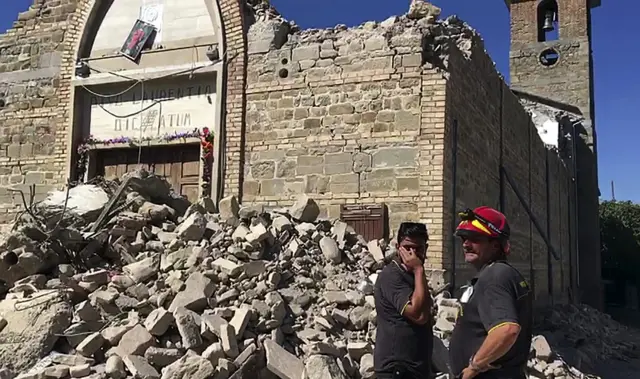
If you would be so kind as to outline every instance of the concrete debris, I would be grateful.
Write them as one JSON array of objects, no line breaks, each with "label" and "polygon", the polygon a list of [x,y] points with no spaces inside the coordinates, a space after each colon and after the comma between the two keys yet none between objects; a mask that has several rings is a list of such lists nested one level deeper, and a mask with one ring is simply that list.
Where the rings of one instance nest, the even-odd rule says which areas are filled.
[{"label": "concrete debris", "polygon": [[409,10],[406,16],[411,19],[426,19],[430,23],[434,23],[436,19],[440,16],[441,12],[440,8],[426,1],[422,0],[412,0]]},{"label": "concrete debris", "polygon": [[[103,184],[111,197],[94,221],[66,226],[80,237],[71,241],[53,233],[55,240],[74,254],[58,258],[57,262],[26,276],[14,275],[7,293],[0,296],[0,350],[3,376],[56,377],[180,379],[185,378],[253,378],[257,377],[290,379],[351,378],[373,378],[373,355],[375,347],[376,315],[372,293],[377,274],[395,248],[383,241],[367,242],[342,221],[319,220],[319,206],[306,195],[301,195],[290,209],[267,211],[263,206],[241,206],[234,197],[225,198],[217,214],[208,213],[202,205],[185,205],[167,193],[163,181],[139,173],[119,184]],[[582,341],[583,357],[598,358],[590,352],[610,352],[606,357],[618,357],[633,348],[631,344],[621,346],[603,334],[593,339],[588,325],[623,330],[589,309],[586,316],[576,308],[568,308],[573,317],[566,323],[563,314],[551,312],[544,320],[553,334],[535,337],[530,368],[548,377],[574,378],[578,369],[564,363],[565,355],[548,347],[558,345],[558,334],[576,346]],[[442,372],[446,371],[447,340],[459,311],[459,302],[435,292],[434,331],[439,338],[433,364]],[[22,258],[28,251],[44,259],[38,244],[21,229],[7,240]],[[610,351],[588,345],[600,339],[612,344]],[[33,222],[32,226],[51,232],[41,223]],[[568,330],[582,336],[572,340]],[[119,202],[119,198],[139,200]]]}]

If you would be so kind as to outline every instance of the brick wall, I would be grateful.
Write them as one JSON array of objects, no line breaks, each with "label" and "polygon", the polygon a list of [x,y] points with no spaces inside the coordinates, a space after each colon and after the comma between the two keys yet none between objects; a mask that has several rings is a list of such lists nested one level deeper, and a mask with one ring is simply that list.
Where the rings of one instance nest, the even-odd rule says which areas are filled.
[{"label": "brick wall", "polygon": [[[538,42],[537,15],[538,2],[533,0],[517,1],[510,5],[511,21],[511,42],[510,63],[511,79],[513,88],[553,101],[561,109],[574,108],[569,111],[577,114],[584,120],[576,125],[577,132],[576,147],[577,185],[579,189],[577,199],[580,222],[579,235],[581,299],[592,306],[600,307],[603,305],[602,296],[600,244],[599,237],[599,198],[596,137],[593,91],[593,63],[590,38],[591,30],[590,6],[593,2],[586,0],[568,0],[558,1],[558,39]],[[559,58],[554,65],[546,66],[540,63],[540,56],[543,51],[552,48],[558,53]]]},{"label": "brick wall", "polygon": [[[573,198],[570,194],[571,182],[570,172],[555,151],[548,150],[540,139],[530,117],[496,71],[493,63],[484,51],[481,42],[477,41],[466,54],[474,59],[469,59],[458,50],[452,50],[449,57],[450,77],[447,83],[447,130],[452,134],[448,138],[446,193],[448,205],[455,200],[456,210],[486,205],[502,209],[510,222],[512,233],[512,253],[509,260],[534,284],[537,302],[542,303],[550,301],[566,301],[570,285],[569,272],[570,255],[576,253],[570,244],[570,213],[568,207]],[[450,238],[446,243],[444,267],[455,272],[457,286],[463,283],[474,273],[464,262],[459,241]],[[560,262],[550,257],[547,247],[513,188],[500,171],[501,164],[545,232],[561,258]],[[447,205],[446,225],[451,225],[451,207]],[[454,179],[456,188],[455,195],[452,190]],[[457,138],[453,135],[457,123]],[[550,282],[553,290],[549,290]]]},{"label": "brick wall", "polygon": [[385,38],[386,28],[378,26],[369,29],[312,31],[293,36],[281,49],[249,55],[247,121],[243,199],[247,202],[264,202],[274,205],[287,205],[300,193],[307,193],[322,204],[325,216],[338,217],[340,204],[387,203],[392,235],[401,220],[423,220],[429,224],[432,234],[439,235],[441,228],[442,181],[444,114],[444,79],[434,70],[421,71],[422,35],[412,28],[400,31],[392,38]]},{"label": "brick wall", "polygon": [[222,23],[222,27],[226,44],[225,48],[227,63],[225,69],[225,84],[223,88],[226,103],[222,113],[224,121],[224,134],[219,137],[223,139],[226,160],[224,164],[224,170],[221,174],[224,179],[223,196],[230,195],[241,196],[241,185],[242,181],[244,153],[243,149],[246,99],[245,91],[246,83],[246,62],[247,58],[246,49],[246,33],[244,21],[245,16],[243,12],[245,0],[219,0]]}]

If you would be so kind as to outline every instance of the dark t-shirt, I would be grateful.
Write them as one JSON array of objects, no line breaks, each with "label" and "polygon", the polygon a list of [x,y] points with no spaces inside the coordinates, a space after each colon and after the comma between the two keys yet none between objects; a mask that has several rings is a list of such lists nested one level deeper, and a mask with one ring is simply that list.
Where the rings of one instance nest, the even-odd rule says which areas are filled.
[{"label": "dark t-shirt", "polygon": [[428,378],[430,374],[433,340],[433,335],[430,322],[424,325],[414,324],[402,315],[402,311],[409,302],[414,290],[414,276],[402,268],[395,261],[386,266],[379,274],[375,284],[375,304],[377,315],[377,331],[374,358],[375,371],[379,374],[391,374],[396,367],[405,369],[411,377],[420,378]]},{"label": "dark t-shirt", "polygon": [[521,331],[513,347],[502,357],[491,364],[501,369],[487,371],[477,376],[476,379],[491,378],[518,378],[523,377],[529,353],[532,336],[532,301],[530,287],[522,275],[514,268],[505,262],[495,262],[485,267],[474,277],[461,298],[462,306],[462,312],[458,318],[451,338],[449,347],[451,368],[454,375],[459,375],[469,364],[470,359],[478,350],[491,330],[496,327],[508,323],[515,323],[520,325]]}]

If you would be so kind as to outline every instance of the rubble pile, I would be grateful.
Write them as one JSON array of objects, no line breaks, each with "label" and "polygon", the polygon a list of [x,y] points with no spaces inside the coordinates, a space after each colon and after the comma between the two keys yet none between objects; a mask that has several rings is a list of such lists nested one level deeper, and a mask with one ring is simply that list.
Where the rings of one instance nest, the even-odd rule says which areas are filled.
[{"label": "rubble pile", "polygon": [[636,332],[612,319],[609,315],[600,312],[586,305],[578,305],[566,304],[544,310],[537,319],[536,329],[542,331],[552,345],[561,351],[566,351],[567,358],[588,367],[590,363],[614,359],[624,361],[637,358],[640,354],[638,350],[638,336]]},{"label": "rubble pile", "polygon": [[[218,214],[208,212],[204,203],[193,204],[181,213],[169,205],[169,197],[158,196],[158,177],[136,173],[102,201],[104,208],[92,207],[91,222],[81,224],[77,216],[67,230],[78,235],[63,258],[53,259],[55,251],[47,252],[55,266],[42,265],[26,270],[25,253],[40,257],[44,241],[31,239],[24,232],[44,227],[39,224],[29,230],[24,222],[8,239],[29,244],[16,253],[18,260],[7,269],[13,279],[0,308],[0,361],[4,365],[3,378],[22,373],[22,378],[45,377],[178,378],[301,378],[304,372],[308,378],[370,378],[373,374],[373,345],[376,319],[372,294],[377,270],[384,264],[385,250],[389,255],[394,250],[374,240],[368,244],[343,222],[318,220],[319,206],[303,194],[291,208],[266,212],[261,206],[241,207],[233,196],[220,201]],[[50,212],[59,205],[40,205]],[[72,258],[83,255],[81,262]],[[71,206],[67,211],[80,212]]]},{"label": "rubble pile", "polygon": [[[560,305],[542,310],[536,314],[534,329],[536,333],[531,343],[531,353],[527,368],[530,379],[556,378],[561,379],[585,379],[599,377],[586,373],[593,372],[595,363],[613,359],[626,360],[638,357],[637,344],[638,336],[634,336],[628,328],[611,319],[611,317],[585,305]],[[445,371],[448,341],[461,308],[459,301],[448,297],[448,293],[444,292],[435,297],[435,314],[434,335],[439,338],[434,347],[434,365],[441,371]],[[442,340],[442,347],[438,342]]]},{"label": "rubble pile", "polygon": [[[321,46],[321,59],[339,57],[338,49],[342,52],[359,51],[358,41],[363,41],[367,51],[361,58],[370,59],[388,56],[390,51],[383,47],[387,46],[399,53],[420,52],[424,55],[424,60],[443,70],[443,75],[447,76],[449,69],[449,59],[452,49],[460,51],[465,58],[470,59],[474,51],[485,51],[483,40],[475,29],[455,15],[449,16],[445,19],[439,19],[441,12],[440,8],[424,0],[413,0],[406,14],[390,17],[382,22],[370,21],[352,27],[342,24],[329,28],[315,29],[301,29],[293,22],[285,19],[267,2],[259,0],[249,0],[252,18],[248,33],[248,54],[262,54],[273,55],[274,50],[292,51],[297,48],[312,47],[316,44]],[[287,66],[296,73],[310,67],[311,62],[292,62]],[[336,58],[336,64],[341,61],[346,62],[349,58]],[[253,59],[263,59],[259,55]]]},{"label": "rubble pile", "polygon": [[[15,253],[18,259],[7,263],[6,275],[12,279],[0,305],[0,378],[115,378],[236,378],[328,379],[373,378],[373,353],[376,329],[376,314],[372,295],[377,272],[396,251],[379,240],[366,243],[345,222],[319,220],[319,205],[302,194],[291,208],[267,210],[260,205],[241,207],[233,196],[221,200],[217,214],[206,201],[191,205],[169,192],[166,181],[143,172],[135,172],[119,182],[77,186],[66,196],[55,193],[33,209],[31,218],[22,219],[1,250]],[[606,333],[625,332],[619,325],[592,310],[568,307],[552,309],[539,320],[544,333],[534,338],[529,366],[531,378],[589,378],[564,361],[572,350],[589,359],[618,358],[629,355],[634,346]],[[441,289],[435,290],[434,365],[438,372],[447,372],[447,344],[461,305]],[[67,247],[61,257],[51,247],[63,244]],[[554,346],[564,343],[568,350],[552,351],[547,340]],[[46,261],[56,263],[29,267],[30,262]],[[75,197],[85,195],[85,203]],[[35,230],[49,236],[45,240]]]}]

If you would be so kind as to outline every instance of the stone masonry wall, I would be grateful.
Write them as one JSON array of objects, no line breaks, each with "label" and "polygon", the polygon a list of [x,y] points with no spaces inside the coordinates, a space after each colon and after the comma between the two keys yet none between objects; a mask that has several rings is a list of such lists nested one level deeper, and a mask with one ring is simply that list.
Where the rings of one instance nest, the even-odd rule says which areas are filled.
[{"label": "stone masonry wall", "polygon": [[[457,122],[456,186],[455,195],[451,194],[454,168],[453,149],[447,151],[447,203],[455,196],[456,210],[486,205],[501,209],[509,219],[512,233],[512,253],[509,260],[532,282],[538,303],[567,300],[570,285],[569,274],[570,256],[576,252],[571,243],[571,223],[569,206],[575,202],[571,192],[571,175],[556,152],[546,148],[540,139],[530,117],[496,71],[493,63],[483,50],[482,44],[478,41],[466,52],[452,50],[449,56],[450,77],[447,84],[447,129],[452,133]],[[550,258],[547,247],[512,187],[499,171],[502,165],[529,207],[560,256],[560,261]],[[472,276],[472,271],[465,265],[460,245],[457,240],[454,250],[455,258],[447,252],[444,266],[455,270],[456,282],[460,284]],[[448,140],[448,144],[456,143],[452,135]]]},{"label": "stone masonry wall", "polygon": [[[387,203],[392,233],[402,220],[431,220],[433,228],[440,229],[442,161],[443,144],[437,144],[436,128],[443,129],[443,118],[438,119],[437,106],[444,106],[444,80],[435,70],[422,72],[422,33],[417,29],[391,19],[381,24],[369,23],[355,29],[337,27],[333,30],[311,31],[291,35],[284,47],[266,52],[255,52],[249,56],[246,154],[243,201],[287,205],[300,192],[308,193],[323,205],[324,215],[339,218],[340,204]],[[430,100],[440,95],[440,102]]]},{"label": "stone masonry wall", "polygon": [[20,14],[12,29],[0,37],[0,114],[0,187],[0,222],[10,221],[22,205],[20,194],[6,188],[11,188],[24,191],[28,200],[30,185],[35,185],[36,200],[42,198],[47,191],[64,182],[66,158],[64,126],[68,113],[69,72],[63,61],[68,46],[68,31],[73,22],[77,4],[76,0],[62,0],[54,2],[37,0],[30,9]]},{"label": "stone masonry wall", "polygon": [[[72,102],[71,80],[74,70],[77,54],[76,50],[81,40],[90,44],[99,28],[95,25],[85,25],[88,19],[94,19],[94,10],[105,0],[35,0],[33,6],[19,15],[12,29],[0,37],[0,162],[0,223],[10,222],[22,207],[20,194],[9,189],[25,190],[28,199],[30,185],[35,184],[35,199],[41,199],[51,188],[64,186],[67,181],[69,152],[73,147],[69,146]],[[225,135],[219,137],[225,139],[226,160],[223,174],[226,178],[223,190],[225,194],[239,194],[241,175],[246,54],[246,35],[244,25],[244,9],[237,0],[221,0],[218,2],[225,36],[225,47],[227,52],[226,81]],[[98,16],[95,22],[102,22]]]}]

